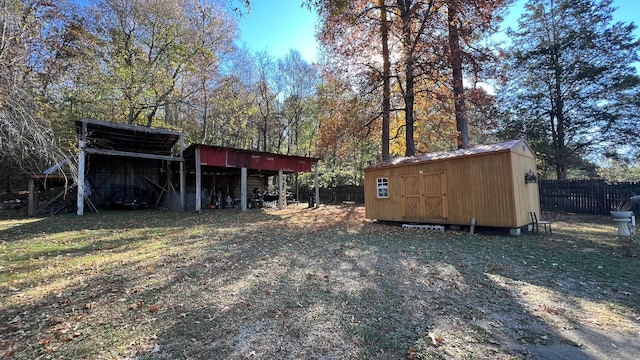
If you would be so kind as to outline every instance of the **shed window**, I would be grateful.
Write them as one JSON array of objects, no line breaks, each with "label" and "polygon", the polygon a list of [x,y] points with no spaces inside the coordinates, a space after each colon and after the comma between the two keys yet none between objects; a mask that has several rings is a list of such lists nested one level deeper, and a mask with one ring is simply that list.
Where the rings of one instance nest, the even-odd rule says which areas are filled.
[{"label": "shed window", "polygon": [[388,188],[388,178],[378,178],[377,181],[377,197],[380,198],[387,198],[389,197]]}]

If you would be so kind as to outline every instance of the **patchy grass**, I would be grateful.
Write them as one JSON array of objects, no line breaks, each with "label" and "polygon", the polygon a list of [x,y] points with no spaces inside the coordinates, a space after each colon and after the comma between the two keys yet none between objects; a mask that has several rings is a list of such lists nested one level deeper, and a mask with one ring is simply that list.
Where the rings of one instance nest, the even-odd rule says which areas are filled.
[{"label": "patchy grass", "polygon": [[640,351],[640,265],[637,256],[639,244],[618,239],[613,223],[606,217],[554,215],[554,235],[510,237],[485,228],[473,237],[462,231],[430,232],[364,220],[362,206],[323,206],[317,210],[292,205],[285,210],[207,211],[200,214],[179,214],[161,211],[105,212],[83,216],[65,215],[32,219],[6,216],[0,222],[0,357],[15,359],[55,358],[130,359],[238,359],[242,358],[323,359],[441,359],[632,358]]}]

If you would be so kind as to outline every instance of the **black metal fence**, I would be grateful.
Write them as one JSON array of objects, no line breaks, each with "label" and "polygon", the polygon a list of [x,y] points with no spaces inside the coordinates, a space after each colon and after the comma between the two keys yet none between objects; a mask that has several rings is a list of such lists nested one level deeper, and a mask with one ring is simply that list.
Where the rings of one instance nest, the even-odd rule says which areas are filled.
[{"label": "black metal fence", "polygon": [[[608,215],[621,200],[633,194],[640,194],[640,182],[632,182],[610,183],[600,180],[540,180],[539,185],[541,209],[544,211],[551,211]],[[640,207],[636,205],[633,210],[638,214]]]}]

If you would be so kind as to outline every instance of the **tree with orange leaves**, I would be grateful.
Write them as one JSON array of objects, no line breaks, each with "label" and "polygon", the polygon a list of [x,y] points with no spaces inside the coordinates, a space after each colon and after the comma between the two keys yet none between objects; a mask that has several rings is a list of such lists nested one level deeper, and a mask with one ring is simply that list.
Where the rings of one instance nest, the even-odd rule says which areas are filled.
[{"label": "tree with orange leaves", "polygon": [[[344,72],[346,78],[352,79],[352,85],[365,95],[380,93],[382,109],[374,112],[375,118],[383,117],[382,132],[386,131],[385,115],[392,111],[395,121],[402,120],[402,124],[398,127],[404,135],[404,155],[409,156],[416,154],[416,121],[424,125],[424,120],[415,117],[425,112],[417,107],[416,102],[421,92],[441,93],[444,86],[450,89],[450,94],[441,100],[447,102],[452,101],[454,105],[459,148],[469,146],[468,123],[463,82],[465,72],[475,78],[482,68],[482,64],[490,59],[488,51],[479,51],[478,41],[495,27],[498,12],[506,3],[502,0],[389,0],[365,1],[318,0],[310,1],[319,11],[323,23],[319,36],[330,58],[329,63]],[[385,104],[388,99],[392,106],[386,112]],[[397,132],[389,134],[391,139],[397,138]],[[387,83],[391,85],[392,91],[386,91]],[[385,72],[388,59],[390,73]],[[383,134],[383,150],[386,141]],[[451,80],[443,81],[447,77]]]}]

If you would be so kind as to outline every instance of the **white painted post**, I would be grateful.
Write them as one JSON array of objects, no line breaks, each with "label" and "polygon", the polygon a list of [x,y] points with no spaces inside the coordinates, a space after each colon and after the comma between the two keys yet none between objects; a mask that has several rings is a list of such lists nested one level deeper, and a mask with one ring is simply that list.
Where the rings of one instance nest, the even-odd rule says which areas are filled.
[{"label": "white painted post", "polygon": [[278,206],[279,210],[284,208],[284,190],[283,171],[281,170],[278,171],[279,191]]},{"label": "white painted post", "polygon": [[80,140],[79,143],[80,153],[79,151],[78,166],[78,173],[77,196],[77,215],[82,216],[84,212],[84,198],[85,194],[84,190],[85,178],[85,152],[84,150],[86,145],[85,141]]},{"label": "white painted post", "polygon": [[243,211],[247,211],[247,168],[242,166],[241,171],[241,210]]},{"label": "white painted post", "polygon": [[200,153],[200,149],[198,146],[195,150],[195,155],[196,177],[196,186],[195,193],[196,199],[195,210],[198,214],[201,210],[202,195],[201,190],[201,170]]},{"label": "white painted post", "polygon": [[315,208],[319,207],[320,202],[319,191],[319,183],[318,179],[319,175],[319,164],[317,161],[315,165],[314,176],[315,196]]},{"label": "white painted post", "polygon": [[180,137],[180,159],[181,157],[180,166],[180,212],[185,212],[185,197],[186,177],[185,170],[184,147],[184,136],[183,133]]}]

